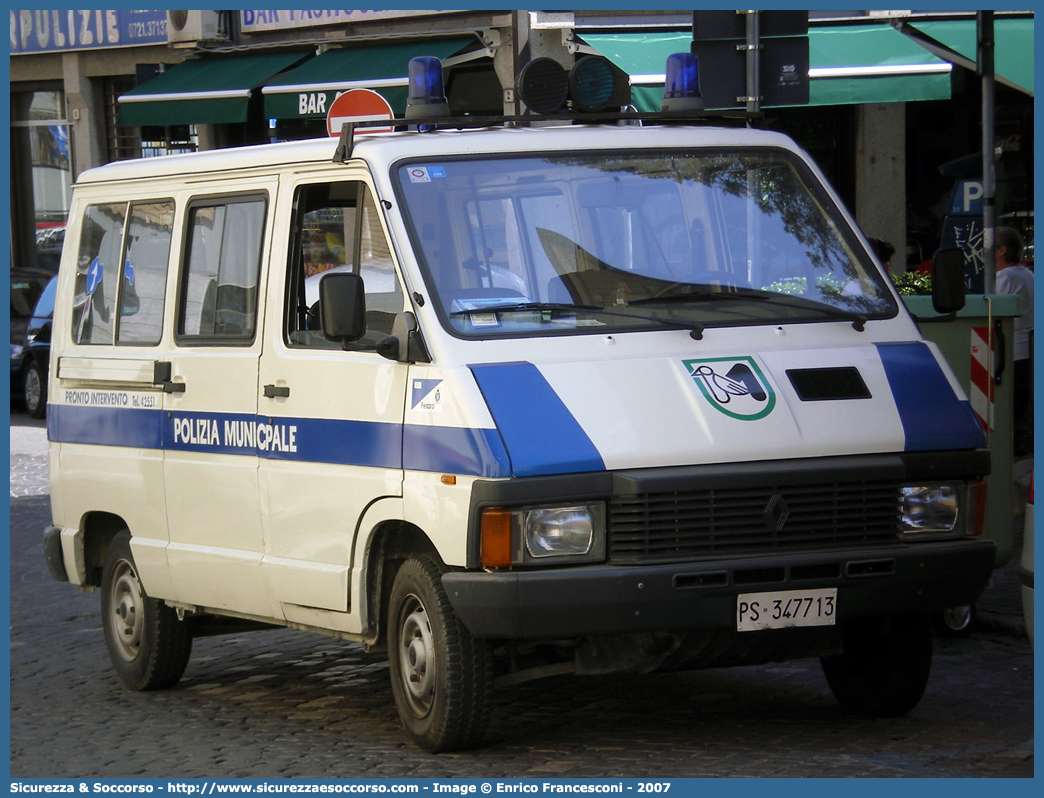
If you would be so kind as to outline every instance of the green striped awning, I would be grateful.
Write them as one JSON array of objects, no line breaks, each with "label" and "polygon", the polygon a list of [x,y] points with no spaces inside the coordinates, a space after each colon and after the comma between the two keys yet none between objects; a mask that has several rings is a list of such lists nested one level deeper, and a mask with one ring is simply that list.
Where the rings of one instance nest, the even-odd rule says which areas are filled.
[{"label": "green striped awning", "polygon": [[[994,71],[997,80],[1032,96],[1034,92],[1034,18],[1002,18],[994,17],[995,57]],[[937,21],[913,21],[910,26],[974,62],[976,58],[977,34],[976,20],[941,20]]]},{"label": "green striped awning", "polygon": [[235,123],[245,122],[251,92],[278,73],[293,66],[310,57],[310,52],[298,52],[211,57],[188,60],[170,68],[118,98],[119,105],[117,124],[123,126],[162,126]]},{"label": "green striped awning", "polygon": [[405,43],[363,46],[329,50],[270,81],[262,89],[265,105],[265,113],[268,118],[287,119],[325,118],[327,110],[338,95],[351,89],[364,88],[378,92],[387,100],[398,115],[404,113],[406,107],[408,66],[411,59],[418,56],[432,56],[444,60],[476,41],[473,36]]},{"label": "green striped awning", "polygon": [[[817,106],[949,99],[951,65],[928,52],[886,24],[813,27],[809,29],[809,106]],[[632,102],[639,111],[658,111],[661,105],[666,57],[672,53],[689,51],[691,40],[690,32],[649,33],[581,34],[582,40],[631,76]]]}]

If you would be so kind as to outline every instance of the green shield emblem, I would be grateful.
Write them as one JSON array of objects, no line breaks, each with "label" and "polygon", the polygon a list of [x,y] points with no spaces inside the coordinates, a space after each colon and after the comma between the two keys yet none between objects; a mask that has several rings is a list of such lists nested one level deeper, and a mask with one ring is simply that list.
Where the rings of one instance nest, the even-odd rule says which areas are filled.
[{"label": "green shield emblem", "polygon": [[744,357],[683,360],[683,365],[705,399],[718,411],[732,418],[748,421],[761,419],[769,415],[774,408],[776,400],[775,393],[752,357]]}]

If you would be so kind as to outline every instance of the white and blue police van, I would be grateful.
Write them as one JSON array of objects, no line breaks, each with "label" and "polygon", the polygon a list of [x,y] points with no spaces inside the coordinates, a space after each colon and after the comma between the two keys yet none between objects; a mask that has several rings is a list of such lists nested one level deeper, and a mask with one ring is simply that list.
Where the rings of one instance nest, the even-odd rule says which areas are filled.
[{"label": "white and blue police van", "polygon": [[[47,420],[53,521],[44,538],[52,576],[100,595],[105,643],[123,685],[136,691],[170,687],[181,679],[195,636],[252,625],[288,626],[387,651],[396,706],[409,738],[431,752],[481,744],[498,683],[569,671],[581,675],[713,667],[817,657],[842,708],[881,717],[909,712],[924,694],[932,657],[932,612],[975,601],[993,569],[994,545],[982,532],[983,481],[991,464],[982,429],[938,349],[924,339],[856,225],[811,159],[786,136],[742,126],[686,121],[670,110],[659,118],[505,124],[426,117],[411,105],[408,130],[249,147],[110,164],[84,172],[76,182],[57,292]],[[962,301],[956,288],[947,298],[940,258],[938,309]]]}]

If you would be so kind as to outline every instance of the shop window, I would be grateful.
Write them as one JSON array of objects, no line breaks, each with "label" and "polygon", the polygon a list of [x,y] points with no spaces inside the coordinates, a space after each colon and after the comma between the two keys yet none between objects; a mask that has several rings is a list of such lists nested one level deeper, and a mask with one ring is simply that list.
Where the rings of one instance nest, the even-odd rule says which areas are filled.
[{"label": "shop window", "polygon": [[69,129],[65,114],[65,101],[63,91],[43,91],[15,93],[11,97],[11,184],[12,198],[17,198],[12,207],[13,258],[22,266],[36,266],[53,272],[57,270],[71,198],[72,174]]}]

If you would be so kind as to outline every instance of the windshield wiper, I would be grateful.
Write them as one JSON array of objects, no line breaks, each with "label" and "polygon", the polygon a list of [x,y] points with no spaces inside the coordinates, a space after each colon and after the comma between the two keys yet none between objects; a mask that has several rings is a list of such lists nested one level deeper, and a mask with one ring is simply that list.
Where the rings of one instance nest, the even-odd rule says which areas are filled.
[{"label": "windshield wiper", "polygon": [[834,318],[851,322],[854,329],[862,332],[868,319],[867,315],[856,311],[848,310],[807,298],[786,294],[782,294],[754,289],[740,289],[739,291],[721,292],[714,292],[699,290],[642,298],[628,302],[628,305],[669,304],[679,302],[705,300],[719,300],[728,299],[761,301],[792,306],[808,310]]},{"label": "windshield wiper", "polygon": [[692,290],[676,293],[666,293],[630,300],[625,304],[630,305],[666,304],[697,300],[747,299],[758,300],[766,300],[773,297],[771,293],[745,288],[721,292],[705,290]]},{"label": "windshield wiper", "polygon": [[566,303],[534,302],[518,302],[516,303],[492,304],[484,306],[458,310],[450,313],[451,316],[463,316],[485,313],[539,311],[555,311],[572,312],[576,311],[597,312],[610,312],[601,307]]},{"label": "windshield wiper", "polygon": [[521,302],[512,304],[493,304],[486,307],[454,311],[450,313],[451,317],[488,313],[542,311],[574,313],[578,311],[620,318],[652,322],[669,329],[683,329],[688,331],[695,340],[701,340],[704,326],[699,324],[673,321],[659,317],[622,311],[628,305],[621,305],[619,310],[598,306],[543,302]]},{"label": "windshield wiper", "polygon": [[851,322],[853,328],[857,331],[862,332],[868,319],[866,314],[855,311],[837,307],[826,303],[798,296],[783,294],[768,294],[767,297],[776,303],[792,306],[811,311],[833,318]]}]

